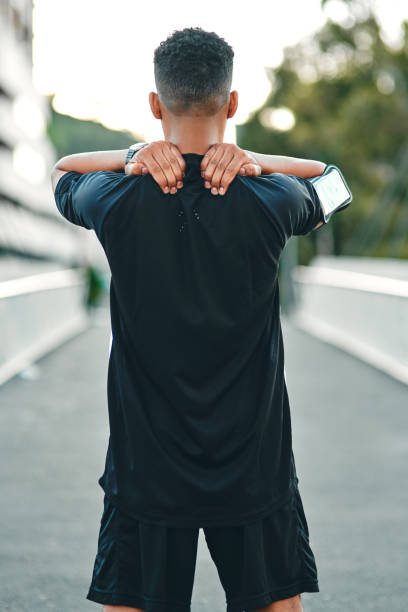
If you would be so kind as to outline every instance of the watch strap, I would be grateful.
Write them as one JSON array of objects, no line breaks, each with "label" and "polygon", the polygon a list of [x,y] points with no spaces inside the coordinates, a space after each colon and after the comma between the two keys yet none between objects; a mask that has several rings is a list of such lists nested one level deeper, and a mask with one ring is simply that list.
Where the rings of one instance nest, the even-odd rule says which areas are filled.
[{"label": "watch strap", "polygon": [[130,162],[133,157],[135,153],[148,144],[149,143],[138,142],[140,143],[135,143],[130,146],[127,153],[125,163],[125,165]]}]

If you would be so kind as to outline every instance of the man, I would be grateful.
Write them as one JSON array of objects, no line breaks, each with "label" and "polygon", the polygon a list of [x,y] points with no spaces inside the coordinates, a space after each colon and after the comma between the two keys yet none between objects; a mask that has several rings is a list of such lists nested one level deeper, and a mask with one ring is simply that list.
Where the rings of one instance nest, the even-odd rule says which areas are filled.
[{"label": "man", "polygon": [[51,175],[58,209],[70,222],[94,230],[106,253],[111,272],[110,296],[112,336],[107,387],[110,433],[104,473],[98,481],[105,493],[96,559],[87,599],[104,604],[104,611],[186,612],[190,610],[199,530],[201,526],[226,595],[227,611],[302,611],[300,593],[319,591],[315,561],[299,490],[292,447],[290,412],[284,372],[284,350],[280,319],[278,268],[283,247],[292,235],[305,235],[324,223],[321,204],[313,187],[305,178],[320,175],[326,166],[322,162],[251,153],[222,142],[227,119],[237,111],[238,93],[231,90],[233,50],[221,37],[195,27],[175,32],[155,50],[154,65],[157,90],[148,96],[153,115],[161,120],[165,140],[123,151],[87,153],[65,157],[57,163]]}]

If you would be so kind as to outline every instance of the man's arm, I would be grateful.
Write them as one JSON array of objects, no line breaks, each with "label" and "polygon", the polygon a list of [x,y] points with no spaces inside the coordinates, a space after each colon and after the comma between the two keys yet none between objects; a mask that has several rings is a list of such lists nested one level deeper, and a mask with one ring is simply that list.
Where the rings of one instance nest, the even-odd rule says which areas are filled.
[{"label": "man's arm", "polygon": [[[98,171],[118,171],[125,170],[126,174],[139,174],[150,173],[165,193],[175,194],[183,185],[182,180],[185,168],[185,161],[176,145],[168,141],[156,141],[145,145],[135,154],[130,163],[124,166],[128,149],[120,150],[89,152],[70,155],[60,159],[53,168],[51,179],[54,193],[59,180],[66,172],[73,171],[83,174]],[[262,154],[244,150],[234,144],[226,143],[216,143],[210,147],[205,155],[201,166],[205,187],[210,188],[213,195],[225,194],[230,184],[237,174],[248,176],[257,176],[276,172],[308,178],[321,175],[327,165],[322,162],[285,156]],[[323,224],[319,223],[315,229]]]},{"label": "man's arm", "polygon": [[202,161],[201,168],[205,182],[205,186],[210,189],[215,196],[219,192],[222,196],[237,174],[248,176],[258,176],[262,174],[280,173],[294,175],[303,178],[310,178],[321,175],[326,167],[325,163],[318,161],[285,156],[264,154],[243,150],[234,144],[226,143],[216,143],[209,148]]},{"label": "man's arm", "polygon": [[89,152],[70,155],[62,158],[56,163],[52,171],[51,180],[54,193],[59,180],[66,172],[73,171],[83,174],[91,172],[104,171],[118,172],[124,170],[126,174],[133,174],[140,175],[149,172],[165,193],[176,193],[178,188],[182,187],[182,179],[185,168],[185,161],[177,147],[168,141],[157,141],[149,144],[141,142],[131,161],[125,166],[128,149],[120,150]]},{"label": "man's arm", "polygon": [[[210,188],[213,195],[224,195],[230,184],[237,174],[245,176],[257,176],[264,174],[280,173],[294,175],[303,178],[311,178],[322,174],[326,166],[323,162],[284,156],[262,154],[244,150],[234,144],[226,143],[217,143],[209,148],[203,160],[201,166],[202,172],[205,182],[205,187]],[[324,222],[319,222],[313,229],[320,227]]]},{"label": "man's arm", "polygon": [[286,156],[262,154],[248,151],[249,155],[253,156],[261,167],[263,174],[280,173],[293,175],[305,178],[310,178],[321,175],[326,167],[325,163],[319,161]]},{"label": "man's arm", "polygon": [[67,172],[74,171],[83,174],[103,170],[116,172],[124,169],[125,165],[125,161],[128,149],[122,150],[103,151],[80,153],[63,157],[56,163],[52,171],[51,177],[52,187],[54,192],[59,179]]},{"label": "man's arm", "polygon": [[[325,163],[320,161],[284,156],[263,154],[251,152],[247,152],[254,157],[262,169],[262,174],[271,174],[275,172],[285,174],[297,176],[303,178],[310,178],[321,175],[324,171],[326,167]],[[312,229],[314,230],[325,224],[322,220]]]}]

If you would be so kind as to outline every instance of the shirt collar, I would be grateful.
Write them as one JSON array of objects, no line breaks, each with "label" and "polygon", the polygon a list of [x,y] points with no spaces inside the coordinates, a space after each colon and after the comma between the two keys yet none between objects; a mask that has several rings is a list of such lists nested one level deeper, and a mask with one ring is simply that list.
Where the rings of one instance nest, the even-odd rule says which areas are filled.
[{"label": "shirt collar", "polygon": [[183,180],[187,180],[191,178],[193,179],[198,176],[202,177],[201,176],[201,162],[205,154],[186,153],[182,155],[186,163],[185,172],[185,176]]}]

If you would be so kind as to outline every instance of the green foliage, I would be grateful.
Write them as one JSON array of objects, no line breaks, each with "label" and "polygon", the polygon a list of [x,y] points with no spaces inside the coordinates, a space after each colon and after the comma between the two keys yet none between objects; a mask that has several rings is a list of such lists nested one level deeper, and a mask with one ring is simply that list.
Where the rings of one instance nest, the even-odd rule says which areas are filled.
[{"label": "green foliage", "polygon": [[[362,19],[354,19],[354,24],[344,27],[329,20],[321,30],[311,38],[285,50],[284,61],[275,71],[270,70],[271,92],[264,105],[254,113],[246,123],[238,127],[237,136],[239,145],[250,150],[314,159],[336,164],[342,169],[354,195],[354,201],[348,209],[333,216],[331,220],[335,253],[383,255],[408,258],[407,232],[394,239],[396,229],[399,225],[395,218],[407,217],[407,170],[401,164],[402,152],[408,145],[408,23],[403,23],[404,37],[402,46],[396,50],[388,47],[381,37],[380,28],[374,15],[368,11]],[[261,121],[264,108],[287,107],[295,114],[296,124],[291,130],[286,132],[264,127]],[[308,260],[318,239],[312,233],[301,242],[300,259]],[[370,231],[372,239],[366,243],[361,237],[374,221],[382,231]],[[388,214],[388,226],[382,223],[381,207],[392,206],[394,214]],[[393,197],[388,197],[394,183],[399,182],[403,174],[403,188]],[[356,2],[346,2],[352,16],[352,9]]]},{"label": "green foliage", "polygon": [[88,289],[86,299],[86,306],[90,308],[98,306],[102,299],[108,289],[104,275],[96,268],[90,265],[85,270],[86,274],[87,284]]},{"label": "green foliage", "polygon": [[115,149],[124,149],[134,142],[142,139],[134,136],[130,132],[111,130],[105,127],[101,124],[93,121],[80,120],[70,116],[58,113],[51,107],[51,114],[50,121],[47,127],[48,136],[55,148],[56,152],[58,158],[71,154],[88,151],[106,150]]}]

